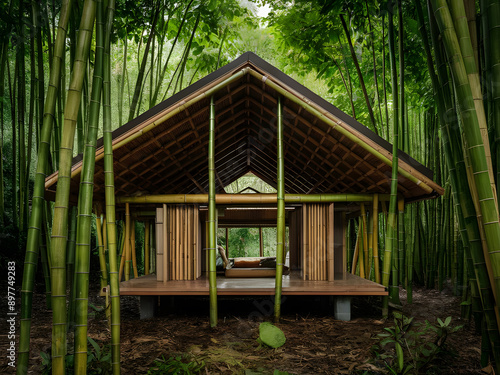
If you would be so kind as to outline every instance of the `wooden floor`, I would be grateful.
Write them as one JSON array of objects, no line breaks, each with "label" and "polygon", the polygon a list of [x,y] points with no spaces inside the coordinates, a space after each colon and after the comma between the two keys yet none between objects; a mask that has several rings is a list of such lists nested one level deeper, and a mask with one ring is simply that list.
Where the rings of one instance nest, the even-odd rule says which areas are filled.
[{"label": "wooden floor", "polygon": [[[360,295],[388,295],[386,288],[376,283],[348,273],[344,280],[326,281],[304,281],[294,274],[283,277],[282,290],[282,295],[347,295],[351,296]],[[164,283],[156,280],[156,275],[148,275],[120,283],[120,295],[209,295],[209,285],[206,276],[193,281],[171,281]],[[275,283],[275,278],[227,278],[223,276],[217,276],[217,295],[274,295]]]}]

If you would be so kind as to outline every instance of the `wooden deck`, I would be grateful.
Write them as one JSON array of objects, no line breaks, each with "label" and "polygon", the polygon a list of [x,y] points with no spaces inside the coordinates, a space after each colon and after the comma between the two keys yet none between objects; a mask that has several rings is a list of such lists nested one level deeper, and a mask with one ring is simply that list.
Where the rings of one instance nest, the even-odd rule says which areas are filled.
[{"label": "wooden deck", "polygon": [[[388,295],[386,288],[376,283],[348,273],[344,280],[326,281],[304,281],[294,274],[283,277],[282,290],[282,295],[342,295],[346,296],[367,295]],[[203,276],[197,280],[189,281],[170,281],[165,283],[156,280],[156,275],[148,275],[120,283],[120,295],[136,295],[140,296],[155,295],[209,295],[209,288],[208,279]],[[228,295],[237,296],[274,295],[275,283],[275,278],[229,278],[217,276],[217,292],[218,296]]]}]

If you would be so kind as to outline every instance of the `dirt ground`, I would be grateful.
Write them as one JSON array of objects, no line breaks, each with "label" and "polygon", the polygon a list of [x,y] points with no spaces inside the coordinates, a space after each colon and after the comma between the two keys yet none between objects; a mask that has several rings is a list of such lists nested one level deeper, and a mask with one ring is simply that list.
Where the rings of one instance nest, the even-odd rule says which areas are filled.
[{"label": "dirt ground", "polygon": [[[145,374],[159,357],[183,356],[205,361],[205,374],[272,374],[274,370],[286,371],[293,374],[338,374],[387,373],[382,362],[373,360],[372,347],[376,342],[374,338],[393,322],[381,320],[381,299],[373,297],[353,298],[352,303],[352,319],[349,323],[333,319],[333,310],[330,298],[304,297],[285,297],[283,304],[283,319],[278,325],[286,335],[286,344],[278,349],[261,348],[257,342],[258,326],[261,321],[271,321],[273,305],[270,298],[243,299],[239,298],[221,299],[219,303],[219,325],[213,330],[208,323],[208,298],[165,298],[161,300],[161,308],[157,318],[139,321],[139,301],[137,297],[122,297],[121,353],[123,374]],[[443,356],[432,373],[449,374],[482,374],[480,363],[480,337],[475,332],[473,323],[462,321],[460,317],[460,299],[446,290],[442,292],[420,288],[414,288],[412,305],[406,304],[406,292],[401,292],[404,314],[422,322],[426,319],[434,323],[437,318],[452,317],[452,325],[463,325],[462,329],[447,338],[447,346],[456,354]],[[30,374],[39,374],[41,363],[40,352],[50,351],[51,323],[51,312],[47,310],[41,288],[37,290],[34,297],[34,311],[32,329]],[[104,313],[90,309],[93,316],[89,324],[89,336],[102,345],[109,343],[110,335]],[[0,321],[0,374],[10,374],[15,372],[7,364],[7,333],[9,329],[5,318]],[[105,300],[94,291],[90,302],[95,306],[102,306]],[[2,300],[0,314],[7,316],[6,301]]]}]

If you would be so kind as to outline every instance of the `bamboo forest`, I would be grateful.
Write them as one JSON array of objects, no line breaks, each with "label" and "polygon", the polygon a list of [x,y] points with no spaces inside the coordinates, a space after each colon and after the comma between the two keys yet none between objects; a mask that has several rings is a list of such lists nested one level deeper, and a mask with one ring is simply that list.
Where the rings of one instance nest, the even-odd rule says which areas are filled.
[{"label": "bamboo forest", "polygon": [[500,0],[176,0],[0,0],[0,263],[1,275],[0,374],[500,374],[500,233],[498,184],[500,179]]}]

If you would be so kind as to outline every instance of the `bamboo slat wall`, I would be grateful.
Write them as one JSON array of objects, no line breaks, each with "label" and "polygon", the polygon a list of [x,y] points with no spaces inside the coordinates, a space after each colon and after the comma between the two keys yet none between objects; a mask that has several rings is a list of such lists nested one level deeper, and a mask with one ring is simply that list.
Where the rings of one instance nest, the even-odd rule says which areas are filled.
[{"label": "bamboo slat wall", "polygon": [[160,208],[157,208],[156,219],[157,263],[157,280],[165,282],[171,280],[194,280],[201,276],[201,265],[199,231],[199,217],[198,208],[192,205],[164,205]]},{"label": "bamboo slat wall", "polygon": [[303,230],[302,237],[302,278],[305,280],[334,280],[334,213],[333,204],[304,204],[302,210],[302,226]]}]

